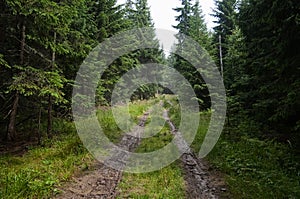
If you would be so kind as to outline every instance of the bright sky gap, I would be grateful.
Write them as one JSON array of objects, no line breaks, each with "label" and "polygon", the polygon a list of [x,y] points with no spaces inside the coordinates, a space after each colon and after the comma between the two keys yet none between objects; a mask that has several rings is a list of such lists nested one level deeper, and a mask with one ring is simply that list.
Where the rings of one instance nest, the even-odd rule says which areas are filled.
[{"label": "bright sky gap", "polygon": [[[175,20],[175,16],[179,14],[173,10],[173,8],[180,7],[181,1],[179,0],[164,0],[160,1],[156,0],[148,0],[148,3],[150,7],[151,11],[151,16],[155,24],[155,27],[164,29],[173,30],[172,25],[176,25],[177,23]],[[210,16],[214,7],[214,0],[200,0],[199,2],[201,6],[205,19],[208,29],[212,30],[212,28],[216,25],[212,22],[214,21],[214,17]],[[126,0],[118,0],[118,3],[121,4],[125,3]]]}]

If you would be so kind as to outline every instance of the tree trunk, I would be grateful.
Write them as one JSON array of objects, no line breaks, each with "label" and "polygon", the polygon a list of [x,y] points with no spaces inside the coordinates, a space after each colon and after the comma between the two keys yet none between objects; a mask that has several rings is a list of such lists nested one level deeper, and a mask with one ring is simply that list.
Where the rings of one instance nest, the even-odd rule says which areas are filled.
[{"label": "tree trunk", "polygon": [[20,59],[20,64],[21,66],[24,65],[24,53],[25,49],[26,35],[26,27],[24,21],[22,27],[21,40],[21,44]]},{"label": "tree trunk", "polygon": [[52,128],[52,99],[51,95],[49,95],[48,102],[48,115],[47,130],[47,134],[48,138],[51,138]]},{"label": "tree trunk", "polygon": [[8,127],[7,135],[7,139],[8,141],[12,141],[15,140],[16,136],[16,121],[17,111],[19,100],[19,94],[20,93],[16,92],[15,97],[13,104],[12,110],[10,114],[10,119]]},{"label": "tree trunk", "polygon": [[40,133],[41,125],[41,115],[42,107],[39,108],[38,123],[38,133],[37,131],[38,135],[38,145],[41,145],[41,131]]},{"label": "tree trunk", "polygon": [[[15,94],[15,98],[13,104],[10,116],[10,119],[7,131],[7,139],[8,141],[12,141],[16,139],[16,122],[17,112],[19,101],[19,94],[17,91]],[[21,66],[24,65],[24,54],[26,38],[26,28],[24,20],[22,23],[21,36],[20,55],[20,64]]]},{"label": "tree trunk", "polygon": [[[48,104],[48,118],[47,133],[49,139],[51,137],[52,129],[52,98],[50,94],[49,93]],[[55,46],[53,50],[52,48],[52,58],[51,60],[52,64],[51,68],[53,69],[55,67],[55,63],[56,57]],[[57,35],[55,31],[54,34],[54,47],[56,43],[56,39]]]}]

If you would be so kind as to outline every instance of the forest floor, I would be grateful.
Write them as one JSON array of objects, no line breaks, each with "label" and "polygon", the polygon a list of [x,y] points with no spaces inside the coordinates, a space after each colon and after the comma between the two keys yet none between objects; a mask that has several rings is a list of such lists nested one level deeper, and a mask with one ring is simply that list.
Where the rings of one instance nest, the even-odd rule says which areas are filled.
[{"label": "forest floor", "polygon": [[[101,106],[97,111],[98,121],[109,140],[115,144],[121,146],[126,150],[138,153],[148,153],[162,148],[172,141],[178,145],[178,149],[184,150],[181,157],[167,166],[156,171],[145,173],[131,173],[114,170],[96,161],[84,146],[79,137],[73,122],[56,117],[53,123],[53,136],[50,140],[44,133],[42,142],[39,146],[35,139],[27,139],[29,134],[33,137],[34,131],[20,131],[19,139],[14,142],[0,142],[0,198],[10,199],[21,198],[134,198],[249,198],[261,199],[268,198],[300,198],[299,184],[300,180],[299,157],[292,153],[290,145],[286,145],[272,140],[260,140],[256,138],[245,136],[243,132],[250,130],[246,128],[226,127],[215,147],[205,159],[198,159],[192,150],[199,151],[210,123],[211,111],[199,112],[201,120],[195,137],[189,148],[180,137],[180,133],[175,128],[180,126],[181,117],[180,106],[173,96],[163,96],[158,99],[131,102],[126,106],[119,106],[118,110],[122,113],[129,111],[132,120],[139,130],[145,129],[144,133],[155,132],[156,134],[148,138],[137,139],[124,133],[129,131],[122,131],[116,123],[111,108]],[[164,105],[157,106],[157,114],[160,118],[155,117],[153,105],[159,104],[160,100],[164,100]],[[163,123],[152,125],[157,128],[148,128],[156,118]],[[110,160],[121,160],[125,157],[120,154]],[[41,132],[46,132],[46,125],[42,125]],[[191,118],[197,115],[190,114],[184,116]]]},{"label": "forest floor", "polygon": [[[179,150],[183,154],[178,162],[183,174],[184,184],[185,189],[184,192],[184,197],[193,199],[200,198],[227,198],[226,195],[227,188],[221,174],[214,170],[209,166],[208,162],[202,159],[198,159],[193,150],[189,147],[168,116],[168,111],[162,107],[163,111],[163,117],[166,123],[169,127],[170,132],[174,136],[175,142]],[[60,187],[61,193],[55,197],[59,199],[68,198],[101,198],[105,199],[120,198],[132,198],[129,196],[120,195],[120,190],[123,188],[118,188],[123,176],[123,172],[109,167],[102,163],[95,162],[92,168],[73,177],[72,180],[61,188]],[[138,123],[137,128],[132,128],[139,132],[130,132],[131,135],[127,134],[123,135],[120,142],[117,145],[123,149],[131,152],[135,151],[143,139],[141,138],[130,136],[133,134],[137,134],[144,131],[144,129],[151,111],[147,111],[143,115]],[[127,162],[122,160],[127,159],[126,154],[119,154],[114,156],[110,161]],[[139,197],[146,196],[148,199],[147,193],[141,193]]]},{"label": "forest floor", "polygon": [[[95,162],[94,169],[91,171],[86,172],[81,174],[81,176],[75,177],[73,178],[73,182],[62,189],[63,193],[56,197],[60,199],[71,198],[104,198],[108,199],[115,198],[117,193],[116,188],[120,181],[122,177],[122,171],[116,170],[105,165],[103,163]],[[118,142],[118,146],[123,149],[132,152],[136,147],[139,143],[140,139],[136,137],[127,134],[122,137],[120,144]],[[138,129],[144,128],[147,118],[149,114],[147,111],[140,120],[138,125]],[[110,161],[121,161],[126,157],[125,154],[119,154],[112,157]]]}]

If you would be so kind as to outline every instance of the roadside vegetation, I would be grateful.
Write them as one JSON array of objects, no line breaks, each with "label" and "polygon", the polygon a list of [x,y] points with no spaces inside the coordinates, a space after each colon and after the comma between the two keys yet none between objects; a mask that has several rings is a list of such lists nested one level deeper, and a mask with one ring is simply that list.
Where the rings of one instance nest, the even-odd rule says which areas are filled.
[{"label": "roadside vegetation", "polygon": [[[110,107],[115,87],[119,84],[123,93],[132,94],[130,107],[131,121],[137,124],[140,116],[158,99],[151,100],[157,94],[169,94],[185,87],[185,83],[171,82],[169,89],[165,87],[168,80],[175,79],[167,72],[158,73],[151,69],[146,71],[159,82],[140,85],[133,93],[127,83],[142,83],[133,77],[125,81],[120,78],[133,69],[143,73],[142,67],[151,63],[170,66],[186,79],[193,89],[200,108],[200,126],[191,147],[197,152],[200,148],[210,120],[211,94],[205,81],[205,77],[215,79],[206,68],[207,63],[215,63],[224,83],[227,99],[227,115],[225,128],[215,148],[206,158],[212,165],[224,175],[232,198],[300,198],[300,45],[300,0],[215,0],[215,7],[212,14],[216,21],[213,31],[207,28],[199,0],[180,0],[180,5],[173,8],[176,13],[174,27],[178,33],[169,53],[163,52],[161,42],[155,34],[155,28],[148,0],[127,0],[123,5],[119,5],[117,0],[74,0],[70,1],[36,0],[0,0],[0,179],[0,198],[48,198],[57,193],[60,187],[74,175],[90,167],[94,161],[82,144],[76,133],[72,120],[72,104],[84,110],[94,105],[98,107],[97,116],[106,136],[114,143],[118,143],[124,132],[117,126]],[[161,171],[137,175],[125,174],[120,186],[120,193],[122,197],[145,198],[184,197],[182,177],[176,162]],[[146,32],[139,31],[140,38],[130,35],[121,39],[126,44],[118,46],[116,42],[106,42],[112,44],[112,48],[101,48],[101,52],[109,57],[115,57],[115,50],[123,48],[125,54],[117,58],[111,63],[95,57],[99,54],[92,50],[104,41],[121,32],[144,27],[148,28]],[[166,125],[158,125],[156,135],[143,141],[137,151],[148,152],[162,147],[173,138]],[[176,99],[170,96],[166,96],[159,99],[163,100],[173,123],[178,127],[181,117]],[[88,95],[92,76],[97,78],[98,66],[105,63],[110,63],[97,81],[94,98]],[[77,74],[84,61],[87,71],[93,71],[93,75]],[[195,43],[203,48],[198,56],[195,49],[186,38],[191,38]],[[199,67],[203,64],[204,68],[198,71],[188,62],[187,57],[191,57]],[[130,52],[125,52],[127,48],[142,46],[145,44],[150,48],[136,49]],[[149,185],[148,189],[137,189],[137,182],[145,186]],[[116,107],[120,113],[128,110],[121,105]],[[73,93],[73,87],[82,92]],[[161,185],[161,192],[157,193],[159,188],[155,183]],[[191,114],[183,117],[191,118],[196,115]],[[77,83],[78,78],[84,83]],[[178,56],[182,53],[186,58]]]},{"label": "roadside vegetation", "polygon": [[[212,152],[206,158],[215,169],[223,173],[232,198],[259,198],[263,199],[268,198],[300,198],[300,157],[295,155],[291,149],[292,146],[281,143],[275,140],[266,140],[260,139],[247,135],[246,128],[233,128],[226,124],[225,129]],[[201,118],[198,131],[194,140],[191,146],[195,152],[198,152],[204,139],[205,135],[207,131],[210,119],[210,111],[199,113]],[[168,100],[172,105],[166,104],[170,109],[171,120],[177,125],[181,122],[179,112],[180,108],[174,97],[168,96]]]},{"label": "roadside vegetation", "polygon": [[[224,173],[229,188],[234,198],[300,198],[300,174],[299,170],[300,158],[291,152],[290,146],[280,143],[275,140],[263,140],[247,136],[242,136],[233,138],[226,133],[231,130],[227,127],[213,150],[207,157],[210,163],[217,169]],[[231,131],[231,133],[240,133],[237,131]]]},{"label": "roadside vegetation", "polygon": [[[54,121],[54,130],[58,133],[53,138],[44,140],[41,146],[29,146],[27,151],[23,154],[17,155],[4,155],[0,156],[0,198],[9,198],[13,199],[18,198],[49,198],[59,192],[58,188],[71,179],[71,177],[85,170],[90,169],[94,163],[94,159],[88,152],[83,145],[77,134],[73,122],[58,120]],[[105,133],[111,141],[117,143],[121,137],[122,133],[114,121],[111,109],[107,107],[100,107],[97,113],[100,123]],[[155,100],[141,101],[128,104],[131,116],[137,120],[139,116],[143,114],[154,101]],[[127,106],[118,106],[119,110],[123,111],[127,111]]]},{"label": "roadside vegetation", "polygon": [[28,151],[22,155],[17,156],[13,155],[0,156],[0,198],[10,199],[21,198],[48,198],[54,194],[58,193],[57,187],[62,185],[62,183],[70,179],[72,175],[76,174],[82,170],[88,169],[91,164],[93,159],[82,144],[76,133],[74,125],[70,122],[63,122],[64,128],[68,129],[68,132],[63,132],[49,140],[45,140],[42,146],[36,146],[28,147]]}]

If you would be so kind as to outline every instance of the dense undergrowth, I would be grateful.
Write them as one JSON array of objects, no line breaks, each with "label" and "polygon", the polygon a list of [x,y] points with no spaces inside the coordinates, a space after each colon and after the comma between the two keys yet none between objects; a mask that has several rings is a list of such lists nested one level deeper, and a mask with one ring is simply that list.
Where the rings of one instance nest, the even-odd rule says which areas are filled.
[{"label": "dense undergrowth", "polygon": [[[59,193],[59,187],[64,185],[73,175],[89,168],[94,163],[94,159],[88,152],[83,145],[76,132],[75,125],[71,122],[60,119],[55,119],[53,126],[53,130],[57,133],[50,139],[44,139],[41,146],[35,146],[29,147],[27,152],[21,156],[11,155],[0,156],[0,198],[10,199],[8,198],[49,198]],[[110,108],[104,107],[98,110],[97,115],[104,132],[112,142],[118,142],[122,134],[114,120],[112,112]],[[137,121],[137,117],[143,114],[143,113],[152,102],[141,101],[129,104],[129,111],[133,119]],[[123,107],[118,107],[123,111],[127,111],[127,108]]]},{"label": "dense undergrowth", "polygon": [[[224,173],[225,179],[229,189],[232,198],[251,198],[255,199],[259,198],[263,199],[268,198],[300,198],[300,157],[293,153],[290,145],[281,143],[275,140],[262,140],[248,135],[253,128],[248,125],[243,125],[238,128],[229,127],[227,124],[213,151],[206,157],[212,165],[214,167]],[[199,130],[191,146],[195,151],[199,151],[209,124],[211,112],[207,111],[199,113],[201,120],[199,124]],[[180,117],[179,113],[180,107],[177,103],[175,98],[170,98],[172,106],[167,104],[170,108],[171,119],[177,126],[180,122]]]},{"label": "dense undergrowth", "polygon": [[[300,161],[299,157],[292,153],[291,146],[272,140],[261,140],[249,136],[245,133],[240,133],[247,131],[246,126],[242,129],[232,128],[227,126],[212,152],[206,157],[215,169],[221,171],[224,175],[230,194],[232,198],[300,198],[300,192]],[[93,163],[94,159],[83,146],[72,123],[56,119],[54,126],[57,135],[50,139],[43,140],[42,146],[29,147],[28,152],[20,156],[6,155],[0,157],[0,198],[49,198],[58,193],[60,187],[78,172],[88,169]],[[119,198],[127,197],[134,198],[185,198],[185,187],[182,172],[177,161],[158,171],[142,174],[133,174],[125,173],[118,188]],[[173,138],[167,126],[163,124],[154,136],[143,140],[136,152],[142,153],[154,151],[167,145]],[[105,133],[112,142],[117,143],[123,134],[114,121],[111,109],[102,107],[98,112],[98,119]],[[199,129],[191,146],[195,151],[199,151],[210,121],[210,111],[200,113],[201,119]],[[129,111],[134,122],[138,123],[138,117],[148,110],[151,105],[159,100],[153,100],[148,102],[142,101],[130,104]],[[177,127],[180,122],[180,107],[174,98],[161,98],[166,102],[164,106],[170,110],[169,115]],[[124,107],[120,107],[120,111],[128,111]],[[147,123],[151,121],[151,115]]]},{"label": "dense undergrowth", "polygon": [[227,135],[223,135],[212,152],[208,156],[209,161],[217,168],[221,170],[226,176],[226,180],[234,198],[300,198],[300,179],[299,162],[300,158],[296,156],[291,151],[288,145],[282,144],[272,140],[261,140],[247,136],[242,136],[237,140],[233,140]]},{"label": "dense undergrowth", "polygon": [[81,143],[81,142],[74,130],[74,126],[71,124],[67,126],[70,128],[68,134],[63,134],[54,137],[50,140],[46,140],[43,147],[37,147],[29,148],[28,152],[21,156],[14,156],[8,155],[0,158],[0,198],[47,198],[54,194],[58,193],[57,187],[67,180],[78,171],[86,169],[92,161],[91,157]]}]

